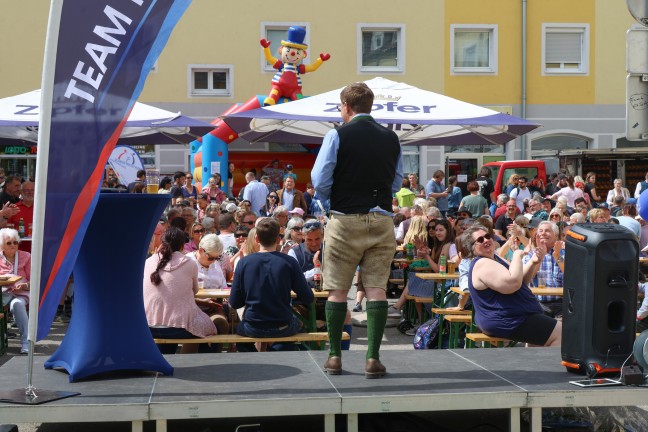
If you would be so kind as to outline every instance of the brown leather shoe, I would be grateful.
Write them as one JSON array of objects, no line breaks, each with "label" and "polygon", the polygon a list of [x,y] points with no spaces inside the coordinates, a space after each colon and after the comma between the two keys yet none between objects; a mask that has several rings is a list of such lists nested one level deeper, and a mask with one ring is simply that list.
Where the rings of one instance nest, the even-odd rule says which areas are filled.
[{"label": "brown leather shoe", "polygon": [[323,369],[327,374],[332,375],[341,375],[342,369],[342,364],[341,357],[337,356],[332,356],[328,358],[323,367]]},{"label": "brown leather shoe", "polygon": [[366,360],[365,374],[365,378],[370,379],[380,378],[386,374],[386,367],[377,359],[373,359]]}]

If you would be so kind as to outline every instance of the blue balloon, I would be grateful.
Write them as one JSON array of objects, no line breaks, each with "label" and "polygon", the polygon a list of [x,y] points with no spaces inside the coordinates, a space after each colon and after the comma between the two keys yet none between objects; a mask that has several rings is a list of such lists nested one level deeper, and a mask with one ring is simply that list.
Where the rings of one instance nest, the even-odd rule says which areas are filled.
[{"label": "blue balloon", "polygon": [[641,192],[638,202],[639,212],[639,213],[642,218],[643,219],[648,221],[648,189]]}]

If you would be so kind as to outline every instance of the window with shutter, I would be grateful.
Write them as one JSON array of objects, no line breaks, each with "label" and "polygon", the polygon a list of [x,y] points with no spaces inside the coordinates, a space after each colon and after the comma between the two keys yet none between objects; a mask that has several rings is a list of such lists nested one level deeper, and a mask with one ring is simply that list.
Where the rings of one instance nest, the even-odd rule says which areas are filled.
[{"label": "window with shutter", "polygon": [[581,24],[543,24],[543,74],[547,75],[552,74],[588,74],[589,42],[589,26]]}]

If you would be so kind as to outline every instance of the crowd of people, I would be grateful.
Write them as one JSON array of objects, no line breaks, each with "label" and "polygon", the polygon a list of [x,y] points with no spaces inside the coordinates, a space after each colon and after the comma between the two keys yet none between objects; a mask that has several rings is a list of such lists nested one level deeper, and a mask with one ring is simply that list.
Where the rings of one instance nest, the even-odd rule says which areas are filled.
[{"label": "crowd of people", "polygon": [[[197,193],[194,200],[180,194],[172,195],[170,205],[158,222],[150,243],[150,256],[146,263],[144,279],[145,310],[153,336],[161,338],[196,338],[227,332],[256,337],[289,335],[302,331],[302,321],[290,312],[293,304],[308,305],[312,303],[313,271],[315,264],[320,265],[324,218],[320,215],[319,219],[304,210],[306,193],[294,189],[294,176],[287,175],[280,190],[270,191],[264,183],[257,180],[254,172],[248,172],[246,190],[240,200],[226,196],[221,200],[216,177],[209,178],[210,188]],[[220,302],[198,298],[189,306],[186,299],[194,298],[199,289],[231,289],[230,298]],[[209,346],[196,344],[182,347],[181,353],[212,350]],[[190,176],[178,171],[175,176],[177,190],[182,190]],[[276,348],[265,344],[256,344],[254,348],[238,345],[237,350],[266,350]],[[165,344],[159,346],[164,353],[175,353],[178,345]],[[165,293],[170,288],[177,290],[175,297]],[[291,291],[298,294],[296,300],[291,301]],[[241,310],[240,318],[235,312]]]},{"label": "crowd of people", "polygon": [[[2,188],[0,195],[0,245],[0,276],[7,277],[17,276],[17,281],[13,284],[2,286],[2,307],[7,306],[12,315],[17,328],[21,346],[20,353],[24,355],[28,353],[28,311],[31,270],[31,241],[23,242],[23,238],[29,238],[33,221],[33,212],[35,185],[33,181],[24,179],[15,175],[5,176],[4,170],[0,168],[0,184]],[[10,333],[10,337],[16,337],[14,333]]]},{"label": "crowd of people", "polygon": [[[326,134],[305,192],[297,189],[292,167],[272,160],[259,174],[250,170],[237,198],[223,190],[220,175],[214,174],[201,191],[194,185],[191,173],[178,172],[161,180],[158,193],[171,195],[170,205],[155,227],[144,270],[143,286],[146,315],[152,336],[162,338],[197,338],[228,332],[257,337],[289,336],[304,330],[303,307],[315,301],[312,288],[328,291],[328,299],[316,306],[318,328],[327,328],[329,339],[329,356],[323,368],[329,375],[342,373],[342,351],[351,343],[342,341],[342,331],[353,332],[346,300],[354,279],[359,285],[354,311],[366,310],[368,334],[365,377],[378,379],[387,373],[378,355],[387,317],[400,318],[407,293],[429,297],[430,283],[412,276],[394,306],[388,306],[385,290],[397,244],[413,244],[417,258],[433,272],[442,272],[443,260],[459,268],[459,286],[465,291],[453,309],[473,307],[476,324],[486,334],[539,346],[560,345],[562,302],[561,297],[532,295],[531,287],[563,287],[565,236],[573,225],[583,223],[618,223],[633,232],[644,248],[648,242],[648,224],[637,215],[637,198],[648,186],[648,173],[633,197],[618,178],[605,199],[596,190],[596,173],[587,173],[585,179],[562,172],[543,179],[512,174],[502,194],[496,196],[489,167],[482,167],[475,180],[467,182],[465,194],[457,184],[457,178],[438,169],[423,186],[415,172],[405,176],[402,170],[402,153],[395,133],[378,125],[370,115],[374,94],[362,82],[346,86],[340,95],[343,126]],[[7,176],[1,196],[0,223],[10,226],[0,230],[0,274],[20,275],[20,282],[3,288],[3,304],[9,306],[19,328],[23,351],[27,353],[26,336],[30,254],[20,246],[21,237],[11,224],[19,217],[31,224],[34,183]],[[222,302],[196,297],[200,289],[232,289],[228,300]],[[147,173],[138,171],[137,180],[123,188],[134,193],[143,192]],[[195,344],[182,347],[181,352],[209,351],[221,348]],[[376,150],[370,164],[365,159],[368,142]],[[177,345],[159,345],[163,353],[176,353]],[[261,351],[275,348],[267,343],[245,348]],[[107,177],[104,186],[116,187],[115,179]]]},{"label": "crowd of people", "polygon": [[[486,334],[536,345],[559,345],[561,334],[562,296],[533,296],[530,287],[563,287],[565,236],[574,225],[584,223],[615,223],[625,227],[636,236],[642,250],[648,245],[648,224],[638,215],[637,202],[640,193],[648,187],[648,180],[639,184],[633,198],[618,178],[605,198],[596,192],[596,173],[587,173],[586,180],[564,173],[551,175],[546,184],[542,179],[529,179],[517,174],[511,175],[502,195],[495,196],[489,167],[482,167],[476,180],[468,182],[466,195],[453,198],[456,178],[449,178],[446,187],[444,171],[436,171],[425,187],[425,196],[421,198],[418,187],[411,188],[408,180],[417,177],[413,174],[403,180],[403,185],[393,202],[395,236],[398,243],[414,245],[417,257],[434,272],[438,271],[441,255],[460,270],[459,284],[465,293],[451,309],[474,307],[476,324]],[[413,268],[402,295],[389,310],[389,317],[400,317],[408,294],[433,298],[434,284],[416,277]],[[648,315],[648,301],[640,308],[637,318],[637,328],[645,328],[643,321]],[[417,311],[421,322],[421,305],[417,304]],[[410,197],[412,201],[404,201],[398,197]],[[415,334],[416,326],[407,333]]]}]

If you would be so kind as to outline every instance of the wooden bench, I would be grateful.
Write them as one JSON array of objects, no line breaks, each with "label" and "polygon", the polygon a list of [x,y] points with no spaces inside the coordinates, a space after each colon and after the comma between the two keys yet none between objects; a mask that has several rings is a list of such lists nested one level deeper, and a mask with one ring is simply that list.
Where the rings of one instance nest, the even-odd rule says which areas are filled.
[{"label": "wooden bench", "polygon": [[[328,341],[328,332],[311,332],[309,333],[298,333],[294,335],[285,337],[264,338],[240,336],[236,334],[222,334],[210,336],[202,338],[180,339],[172,339],[154,338],[155,344],[200,344],[204,343],[215,344],[250,343],[262,342],[269,343],[296,342],[324,342]],[[350,340],[350,335],[343,331],[342,336],[342,340]]]},{"label": "wooden bench", "polygon": [[399,279],[395,278],[397,279],[388,279],[388,283],[392,285],[395,285],[397,289],[401,290],[404,289],[404,279]]},{"label": "wooden bench", "polygon": [[472,323],[472,316],[469,314],[451,314],[449,315],[444,315],[443,320],[449,322],[449,348],[458,348],[459,336],[459,332],[464,324],[468,329]]},{"label": "wooden bench", "polygon": [[472,316],[472,311],[470,310],[455,310],[444,308],[433,308],[431,309],[432,313],[439,315],[463,315]]},{"label": "wooden bench", "polygon": [[511,346],[516,342],[508,339],[492,337],[482,333],[467,333],[466,338],[476,343],[484,343],[488,344],[490,348],[509,346]]}]

